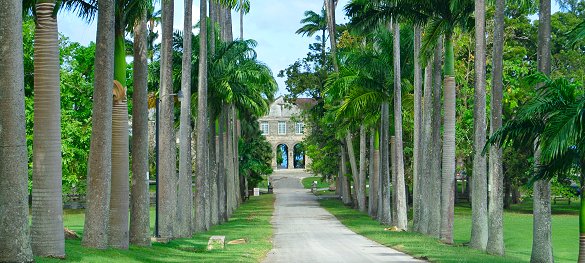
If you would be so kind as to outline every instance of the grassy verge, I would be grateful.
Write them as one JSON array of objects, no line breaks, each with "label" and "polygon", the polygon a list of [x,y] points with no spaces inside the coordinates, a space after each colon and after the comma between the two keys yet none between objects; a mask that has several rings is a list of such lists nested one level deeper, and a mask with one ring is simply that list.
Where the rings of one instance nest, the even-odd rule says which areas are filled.
[{"label": "grassy verge", "polygon": [[[103,250],[90,249],[81,246],[81,240],[66,240],[66,247],[67,259],[63,260],[36,258],[36,262],[93,262],[100,263],[113,261],[118,262],[258,262],[263,259],[272,247],[271,239],[273,231],[270,221],[274,207],[274,195],[263,195],[259,197],[252,197],[235,212],[229,222],[222,225],[212,227],[210,231],[196,235],[191,239],[177,239],[166,244],[154,243],[152,247],[146,248],[131,246],[129,250],[117,250],[113,249]],[[226,242],[237,239],[245,239],[248,243],[239,245],[226,245],[224,250],[206,251],[207,241],[211,235],[221,235],[226,236]],[[67,212],[64,218],[65,226],[75,231],[81,235],[83,230],[84,214],[80,211]],[[151,211],[151,223],[155,222]]]},{"label": "grassy verge", "polygon": [[309,189],[311,188],[314,181],[317,181],[317,188],[326,188],[330,187],[330,183],[325,181],[323,181],[321,177],[307,177],[302,179],[302,183],[305,189]]},{"label": "grassy verge", "polygon": [[[463,243],[469,241],[471,224],[471,209],[467,207],[456,207],[454,234],[456,244],[452,246],[443,244],[437,240],[417,233],[405,232],[400,233],[384,231],[384,226],[371,219],[368,215],[344,206],[339,200],[320,200],[320,204],[339,219],[342,223],[355,232],[379,243],[407,253],[419,258],[424,258],[434,262],[528,262],[530,258],[532,229],[532,215],[515,212],[506,212],[504,220],[505,230],[506,257],[491,256],[467,247]],[[553,216],[553,249],[555,257],[555,262],[576,262],[578,249],[578,216],[558,213]]]}]

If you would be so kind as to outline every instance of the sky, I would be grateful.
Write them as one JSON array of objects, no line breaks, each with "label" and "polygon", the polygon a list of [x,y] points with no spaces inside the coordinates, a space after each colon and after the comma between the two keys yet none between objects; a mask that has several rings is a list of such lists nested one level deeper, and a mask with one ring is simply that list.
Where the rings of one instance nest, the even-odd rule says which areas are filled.
[{"label": "sky", "polygon": [[[303,37],[294,33],[301,26],[300,21],[304,16],[305,10],[312,10],[319,13],[323,5],[323,1],[315,0],[295,0],[291,1],[273,0],[251,0],[251,9],[244,19],[244,39],[255,39],[258,43],[257,49],[258,59],[270,67],[279,85],[278,95],[286,94],[285,79],[276,76],[280,70],[283,70],[298,59],[306,56],[309,44],[315,42],[314,37]],[[96,34],[96,20],[89,25],[70,13],[60,12],[58,16],[59,31],[73,41],[85,45],[95,40]],[[183,11],[184,1],[174,1],[174,30],[182,30],[183,24]],[[347,21],[342,10],[349,0],[340,0],[337,9],[337,23],[343,23]],[[233,13],[233,27],[234,37],[239,37],[239,15]],[[195,0],[193,6],[193,24],[197,23],[199,19],[199,1]]]}]

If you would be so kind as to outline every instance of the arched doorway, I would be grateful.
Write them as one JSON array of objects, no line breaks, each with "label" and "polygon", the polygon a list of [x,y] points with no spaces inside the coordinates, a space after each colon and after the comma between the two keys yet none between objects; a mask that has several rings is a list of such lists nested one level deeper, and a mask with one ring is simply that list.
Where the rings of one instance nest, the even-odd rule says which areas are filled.
[{"label": "arched doorway", "polygon": [[304,147],[302,143],[299,143],[295,145],[293,150],[294,168],[297,169],[304,169],[305,167],[305,151]]},{"label": "arched doorway", "polygon": [[276,149],[276,159],[277,169],[288,169],[288,151],[288,146],[285,144],[279,144]]}]

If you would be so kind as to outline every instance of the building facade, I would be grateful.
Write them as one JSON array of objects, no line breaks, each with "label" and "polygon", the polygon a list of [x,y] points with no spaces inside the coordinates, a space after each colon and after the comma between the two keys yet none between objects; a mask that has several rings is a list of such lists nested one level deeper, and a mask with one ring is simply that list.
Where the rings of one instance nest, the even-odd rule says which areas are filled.
[{"label": "building facade", "polygon": [[301,108],[312,105],[312,100],[308,99],[300,99],[294,104],[287,103],[282,96],[276,99],[270,106],[270,112],[265,116],[259,119],[260,130],[272,146],[273,156],[272,167],[276,169],[303,169],[311,162],[306,157],[304,147],[302,143],[305,136],[305,129],[301,114]]}]

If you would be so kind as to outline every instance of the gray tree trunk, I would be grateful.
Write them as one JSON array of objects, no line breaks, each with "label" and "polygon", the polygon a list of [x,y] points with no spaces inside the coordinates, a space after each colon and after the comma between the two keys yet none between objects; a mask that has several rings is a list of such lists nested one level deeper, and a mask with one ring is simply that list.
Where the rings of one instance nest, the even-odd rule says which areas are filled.
[{"label": "gray tree trunk", "polygon": [[431,165],[429,181],[430,192],[429,201],[429,228],[428,226],[429,235],[439,238],[440,236],[441,214],[441,159],[441,118],[441,85],[442,65],[443,41],[440,37],[435,52],[433,71],[433,80],[432,103],[433,109],[431,119],[431,160],[430,158]]},{"label": "gray tree trunk", "polygon": [[378,179],[377,168],[376,166],[379,162],[379,160],[376,160],[377,156],[377,151],[375,148],[375,141],[376,137],[374,128],[370,130],[369,149],[368,165],[369,173],[369,200],[368,211],[369,215],[373,218],[377,218],[378,201],[379,199],[377,188],[378,190]]},{"label": "gray tree trunk", "polygon": [[379,205],[380,206],[379,215],[378,215],[380,223],[387,225],[391,224],[391,205],[390,182],[390,168],[389,129],[389,106],[388,102],[384,102],[381,107],[381,122],[380,145],[380,181],[381,201]]},{"label": "gray tree trunk", "polygon": [[173,1],[162,1],[162,17],[161,57],[160,98],[159,133],[159,176],[159,213],[159,235],[163,238],[174,238],[178,236],[176,223],[177,218],[177,190],[178,182],[176,172],[176,138],[174,128],[174,102],[173,91],[172,68],[172,44],[174,5]]},{"label": "gray tree trunk", "polygon": [[330,50],[332,58],[332,62],[335,70],[335,72],[339,72],[339,68],[337,59],[336,54],[337,54],[336,37],[336,20],[335,13],[336,5],[335,0],[324,0],[324,4],[326,12],[327,18],[327,27],[329,32],[329,36],[331,48]]},{"label": "gray tree trunk", "polygon": [[182,66],[181,89],[183,96],[181,100],[180,112],[179,151],[179,183],[177,195],[178,196],[177,227],[177,237],[184,238],[192,236],[192,215],[193,200],[192,187],[192,177],[191,134],[191,79],[192,41],[192,8],[193,0],[184,0],[184,6],[183,49]]},{"label": "gray tree trunk", "polygon": [[209,126],[210,132],[209,140],[210,156],[210,179],[209,183],[210,191],[210,207],[211,225],[217,225],[219,222],[219,205],[218,178],[218,174],[219,170],[217,164],[217,133],[215,123],[215,115],[211,119],[210,117],[211,122]]},{"label": "gray tree trunk", "polygon": [[65,254],[65,247],[63,225],[61,138],[60,85],[60,69],[57,20],[53,15],[55,1],[36,4],[36,21],[34,47],[34,93],[33,168],[32,211],[31,238],[32,242],[32,248],[35,256],[64,258]]},{"label": "gray tree trunk", "polygon": [[148,68],[147,55],[148,57],[147,41],[146,10],[140,20],[134,26],[134,62],[133,75],[134,81],[132,121],[132,128],[133,132],[132,141],[132,169],[130,227],[130,243],[134,245],[143,246],[150,246],[150,209],[148,165],[148,95],[147,86]]},{"label": "gray tree trunk", "polygon": [[488,239],[488,218],[487,197],[488,193],[487,180],[487,163],[486,156],[481,154],[486,141],[486,67],[485,34],[485,4],[484,0],[476,0],[475,3],[475,61],[474,118],[474,145],[473,178],[472,191],[473,195],[472,202],[472,223],[470,247],[485,251]]},{"label": "gray tree trunk", "polygon": [[367,212],[366,199],[366,167],[367,169],[366,162],[366,129],[364,123],[360,127],[360,131],[359,150],[360,148],[359,157],[359,170],[356,183],[358,202],[358,210],[362,212]]},{"label": "gray tree trunk", "polygon": [[346,205],[351,205],[352,203],[351,193],[351,189],[349,181],[347,175],[346,177],[347,171],[347,155],[346,150],[344,146],[341,146],[341,177],[340,177],[342,188],[342,202]]},{"label": "gray tree trunk", "polygon": [[90,151],[88,163],[87,188],[87,200],[82,245],[88,247],[106,250],[108,241],[107,231],[109,210],[111,174],[112,120],[112,108],[113,104],[112,93],[112,83],[114,76],[114,0],[109,0],[98,1],[98,13],[95,62],[94,100],[92,118],[92,135],[90,145]]},{"label": "gray tree trunk", "polygon": [[422,153],[422,170],[420,184],[420,218],[417,231],[424,234],[428,234],[429,220],[430,210],[429,206],[431,195],[430,181],[432,165],[432,137],[431,124],[433,108],[432,93],[433,86],[432,83],[432,76],[433,70],[432,59],[429,59],[427,66],[425,68],[424,95],[423,104]]},{"label": "gray tree trunk", "polygon": [[126,88],[122,86],[119,82],[115,81],[114,90],[112,118],[112,175],[109,216],[108,237],[108,245],[113,248],[124,249],[128,249],[129,242],[129,162],[128,109],[126,95]]},{"label": "gray tree trunk", "polygon": [[[532,247],[531,262],[535,263],[546,262],[554,262],[552,246],[551,212],[550,195],[551,195],[550,182],[544,181],[538,181],[534,183],[533,199],[533,240]],[[540,0],[538,38],[538,70],[544,74],[549,75],[551,71],[551,57],[550,53],[551,27],[551,0]],[[540,149],[536,149],[534,156],[535,165],[538,165],[540,158]]]},{"label": "gray tree trunk", "polygon": [[[491,146],[489,156],[489,186],[490,184],[488,211],[489,220],[488,235],[487,252],[491,254],[504,255],[505,249],[503,227],[504,185],[504,181],[502,158],[502,151],[499,147]],[[497,130],[502,127],[503,89],[503,56],[504,36],[505,22],[504,18],[505,4],[505,0],[496,0],[494,20],[493,67],[492,75],[493,79],[491,102],[491,112],[490,131],[492,135]]]},{"label": "gray tree trunk", "polygon": [[394,185],[394,190],[396,193],[396,226],[400,229],[407,230],[408,226],[407,211],[407,205],[405,184],[404,159],[402,128],[402,104],[401,81],[400,38],[400,25],[397,21],[394,26],[393,43],[394,59],[394,113],[395,135],[395,144],[396,150],[395,154],[396,166],[396,185]]},{"label": "gray tree trunk", "polygon": [[[0,8],[0,40],[0,67],[0,107],[4,110],[0,116],[0,142],[0,179],[0,227],[0,262],[32,262],[33,258],[30,240],[28,214],[28,172],[25,122],[24,67],[23,63],[22,8],[22,0],[4,1]],[[112,46],[112,63],[113,61],[113,44]]]},{"label": "gray tree trunk", "polygon": [[227,116],[226,111],[224,106],[219,118],[218,156],[218,185],[217,183],[218,191],[219,223],[223,223],[228,220],[227,213],[226,205],[227,201],[226,188],[226,171],[225,167],[226,141],[225,137]]},{"label": "gray tree trunk", "polygon": [[414,120],[413,167],[413,225],[414,231],[419,231],[419,225],[421,214],[421,190],[422,160],[422,130],[423,132],[422,123],[422,112],[421,110],[423,106],[422,101],[422,81],[420,59],[419,60],[421,45],[421,30],[419,26],[415,26],[414,29]]},{"label": "gray tree trunk", "polygon": [[352,136],[350,131],[347,131],[345,139],[346,143],[349,161],[351,170],[351,174],[354,181],[354,188],[356,203],[354,204],[359,210],[359,205],[361,194],[358,188],[359,183],[359,175],[358,166],[356,161],[356,157],[354,152],[353,141]]},{"label": "gray tree trunk", "polygon": [[395,136],[390,136],[390,155],[391,181],[391,221],[393,226],[397,226],[397,197],[396,193],[397,193],[396,189],[397,183],[396,178],[397,180],[396,151],[396,145]]},{"label": "gray tree trunk", "polygon": [[[199,68],[198,89],[198,94],[197,139],[197,163],[196,192],[194,204],[196,208],[195,211],[195,232],[202,232],[207,230],[206,203],[206,199],[209,198],[208,187],[208,155],[209,151],[207,126],[208,122],[207,117],[207,35],[207,27],[201,27],[200,32]],[[201,21],[206,21],[207,11],[207,0],[200,0],[200,13]]]}]

